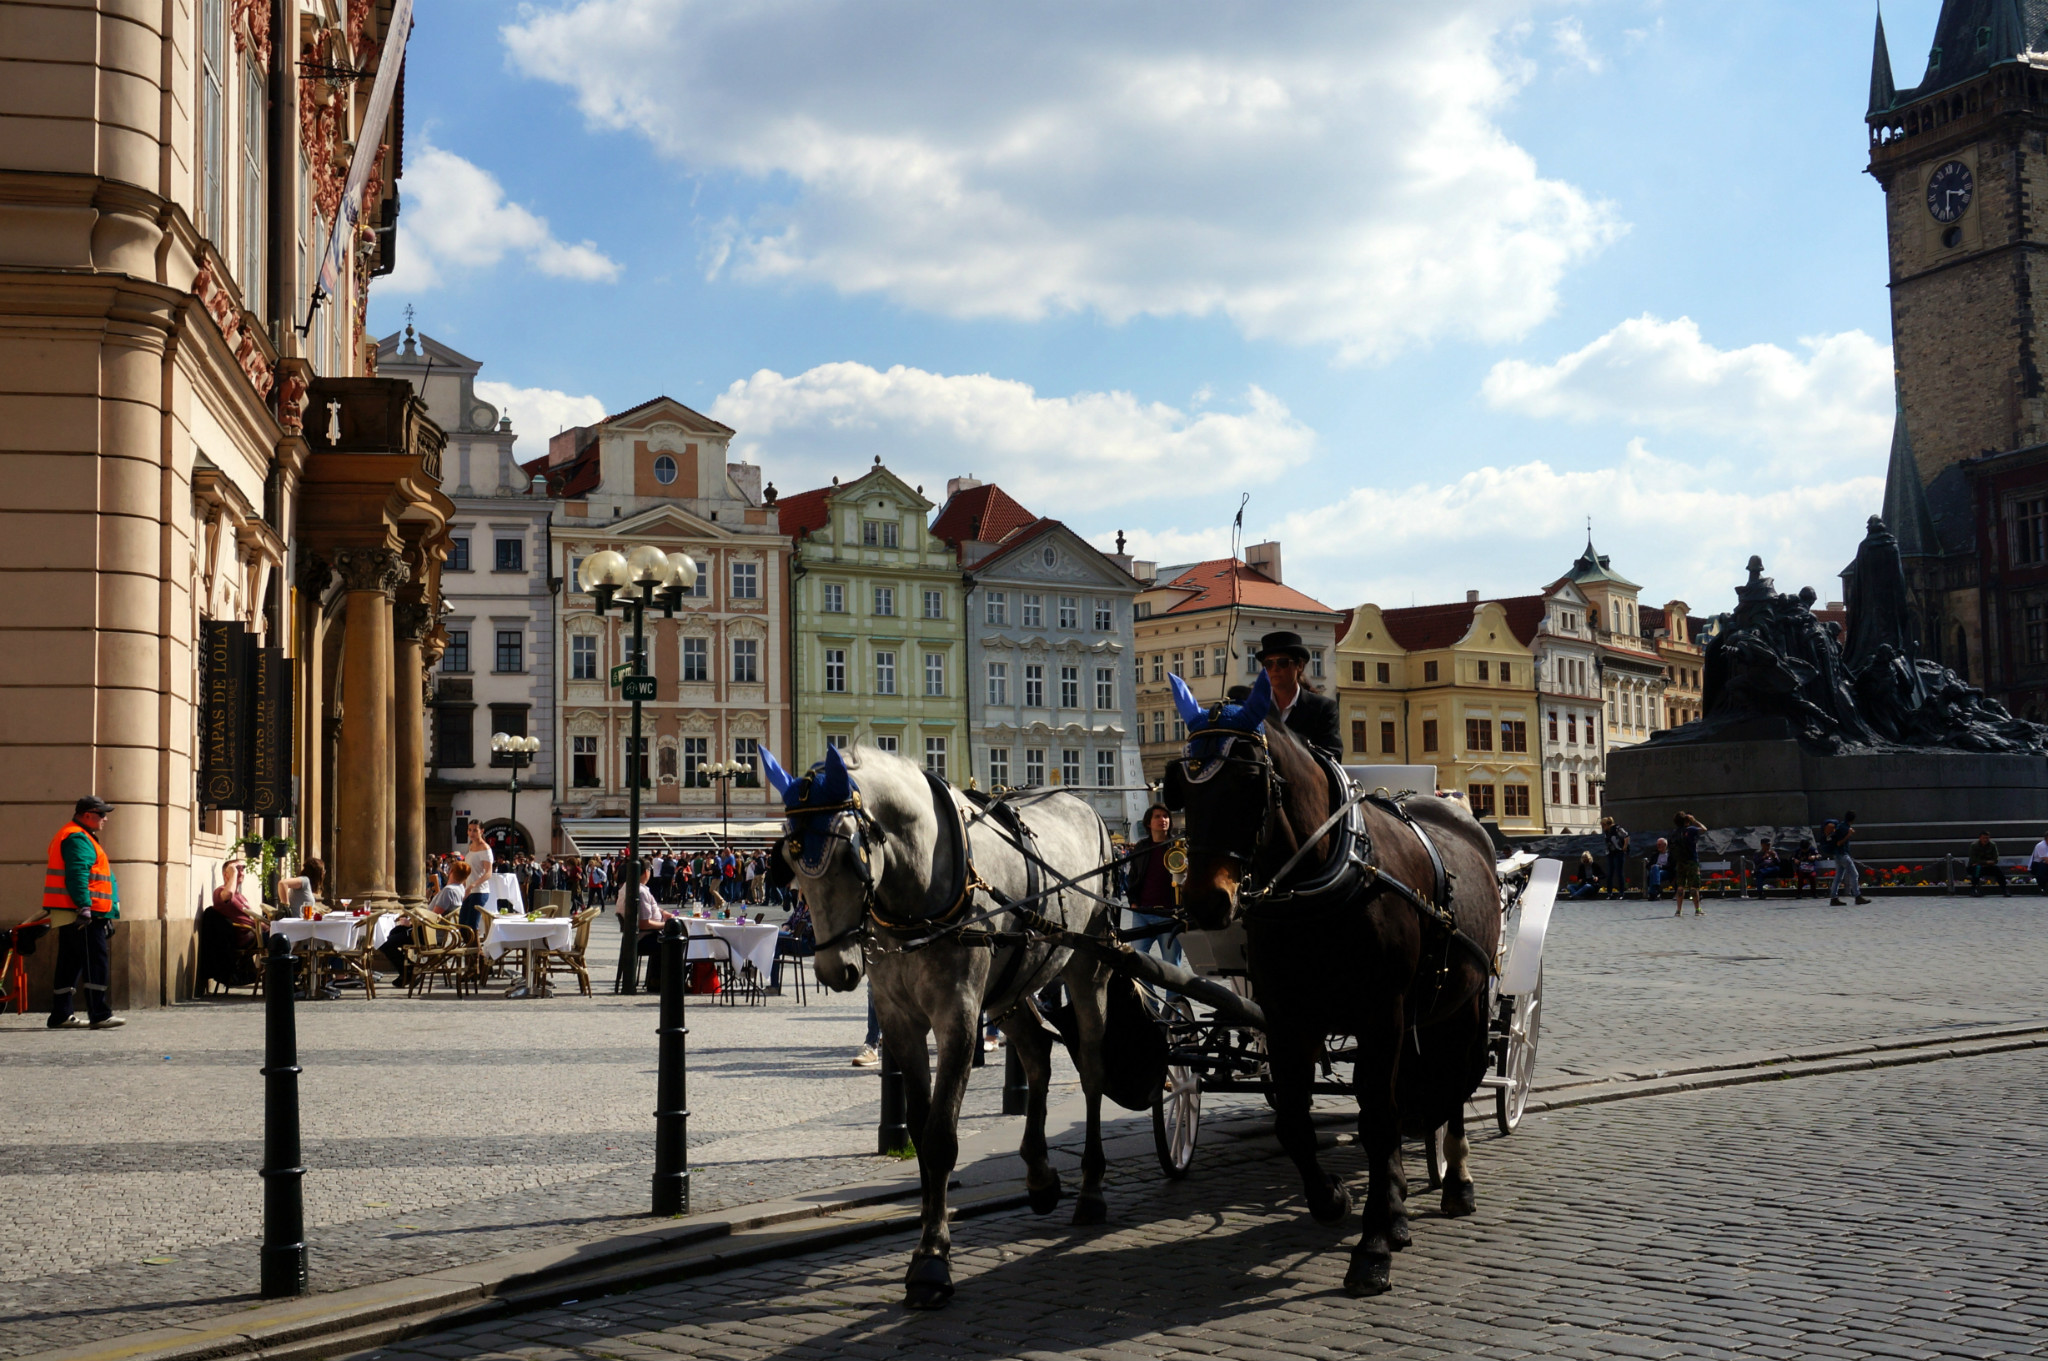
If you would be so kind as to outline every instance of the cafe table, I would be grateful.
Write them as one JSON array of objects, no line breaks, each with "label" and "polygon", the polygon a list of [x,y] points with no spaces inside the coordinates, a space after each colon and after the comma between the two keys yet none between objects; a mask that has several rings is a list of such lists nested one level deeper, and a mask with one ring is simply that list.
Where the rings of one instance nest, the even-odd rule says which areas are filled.
[{"label": "cafe table", "polygon": [[540,952],[544,950],[567,950],[573,942],[574,923],[568,918],[542,918],[530,919],[514,916],[500,916],[492,921],[489,933],[480,944],[482,952],[495,961],[508,949],[523,950],[525,959],[525,980],[507,990],[506,997],[548,996],[552,990],[538,970]]},{"label": "cafe table", "polygon": [[765,985],[772,976],[781,929],[776,925],[761,923],[740,923],[726,920],[689,917],[685,919],[686,927],[696,939],[692,941],[689,956],[692,960],[712,958],[712,952],[701,942],[707,934],[725,942],[734,960],[752,967]]},{"label": "cafe table", "polygon": [[372,918],[358,917],[345,913],[330,913],[318,919],[284,917],[270,923],[270,931],[289,941],[294,952],[307,956],[309,973],[307,996],[313,998],[320,996],[324,954],[353,948],[362,930],[369,926],[372,948],[382,945],[396,921],[396,914],[384,913]]}]

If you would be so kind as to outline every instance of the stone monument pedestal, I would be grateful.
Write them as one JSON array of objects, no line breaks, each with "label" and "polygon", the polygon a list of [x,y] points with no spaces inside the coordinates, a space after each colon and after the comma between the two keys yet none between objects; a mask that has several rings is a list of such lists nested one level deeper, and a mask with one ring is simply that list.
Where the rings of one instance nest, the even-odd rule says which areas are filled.
[{"label": "stone monument pedestal", "polygon": [[1648,744],[1610,751],[1604,811],[1639,836],[1662,834],[1682,808],[1710,827],[1813,827],[1853,809],[1858,815],[1858,854],[1917,859],[1961,852],[1980,829],[2003,841],[2007,854],[2024,854],[2048,829],[2048,759],[2038,755],[1941,750],[1812,752],[1788,736]]}]

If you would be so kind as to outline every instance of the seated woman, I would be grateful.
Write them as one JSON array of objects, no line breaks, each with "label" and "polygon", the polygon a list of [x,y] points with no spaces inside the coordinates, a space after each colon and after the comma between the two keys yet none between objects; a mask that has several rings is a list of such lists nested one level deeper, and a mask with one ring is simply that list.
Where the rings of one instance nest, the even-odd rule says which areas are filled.
[{"label": "seated woman", "polygon": [[282,915],[288,917],[302,917],[308,907],[317,907],[324,887],[325,870],[323,862],[318,858],[310,858],[304,864],[301,876],[279,878],[277,889]]},{"label": "seated woman", "polygon": [[1599,891],[1603,881],[1601,870],[1596,866],[1591,851],[1582,852],[1576,865],[1572,883],[1568,891],[1568,898],[1576,900],[1593,896]]},{"label": "seated woman", "polygon": [[1752,865],[1752,875],[1754,886],[1754,896],[1758,899],[1764,899],[1770,881],[1776,879],[1781,880],[1791,875],[1792,868],[1777,851],[1769,838],[1763,838]]},{"label": "seated woman", "polygon": [[201,918],[199,938],[199,974],[202,982],[217,981],[230,988],[255,984],[259,976],[258,957],[264,947],[268,924],[264,916],[250,903],[243,890],[244,866],[240,860],[231,860],[223,864],[222,882],[213,892],[210,905]]},{"label": "seated woman", "polygon": [[1803,897],[1809,889],[1818,897],[1818,877],[1821,861],[1811,840],[1801,840],[1794,857],[1795,875],[1795,896]]},{"label": "seated woman", "polygon": [[[644,862],[640,867],[636,894],[631,896],[630,901],[636,905],[638,930],[636,954],[649,958],[645,988],[649,992],[657,991],[660,983],[660,965],[659,942],[667,917],[650,888],[651,866]],[[619,911],[623,917],[629,903],[629,892],[621,889]]]},{"label": "seated woman", "polygon": [[262,947],[268,924],[267,918],[249,899],[245,890],[246,865],[239,859],[231,859],[223,864],[222,882],[213,892],[212,905],[233,927],[237,944],[243,948],[254,950]]},{"label": "seated woman", "polygon": [[[457,859],[449,866],[449,880],[428,904],[427,911],[452,922],[458,918],[465,899],[464,882],[468,874],[468,865]],[[415,934],[410,922],[401,920],[392,930],[378,949],[392,970],[397,973],[400,986],[410,983],[405,960],[405,950]]]}]

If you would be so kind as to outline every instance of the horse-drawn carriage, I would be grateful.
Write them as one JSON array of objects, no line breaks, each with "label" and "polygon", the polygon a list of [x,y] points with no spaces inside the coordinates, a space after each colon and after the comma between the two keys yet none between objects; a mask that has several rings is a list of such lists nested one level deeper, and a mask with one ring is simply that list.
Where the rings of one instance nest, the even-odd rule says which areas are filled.
[{"label": "horse-drawn carriage", "polygon": [[[1511,1134],[1523,1115],[1532,1085],[1541,1016],[1543,942],[1561,877],[1559,863],[1519,853],[1498,864],[1503,932],[1488,1004],[1493,1072],[1482,1079],[1481,1091],[1490,1091],[1501,1135]],[[1148,987],[1148,1000],[1167,1041],[1167,1076],[1151,1106],[1155,1148],[1162,1172],[1174,1180],[1186,1175],[1194,1162],[1204,1093],[1255,1093],[1272,1096],[1263,1031],[1215,1009],[1200,1010],[1183,995]],[[1235,923],[1218,931],[1183,931],[1178,938],[1193,973],[1223,982],[1244,997],[1253,997],[1246,959],[1244,925]],[[1353,1086],[1337,1069],[1357,1060],[1355,1041],[1349,1036],[1327,1036],[1311,1090],[1318,1095],[1349,1096]],[[1442,1165],[1434,1133],[1423,1140],[1431,1188],[1441,1185]]]}]

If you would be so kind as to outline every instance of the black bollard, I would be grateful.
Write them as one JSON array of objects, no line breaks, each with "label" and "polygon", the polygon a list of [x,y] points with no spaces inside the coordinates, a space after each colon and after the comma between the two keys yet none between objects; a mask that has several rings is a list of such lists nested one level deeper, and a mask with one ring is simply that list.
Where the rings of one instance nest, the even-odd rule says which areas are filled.
[{"label": "black bollard", "polygon": [[308,1292],[307,1250],[304,1239],[301,1150],[294,1003],[294,967],[287,938],[271,935],[266,966],[266,1034],[265,1093],[264,1240],[260,1253],[260,1293],[265,1299],[297,1296]]},{"label": "black bollard", "polygon": [[659,946],[661,978],[659,1008],[655,1170],[652,1181],[652,1211],[657,1217],[689,1214],[690,1192],[687,1156],[686,1053],[686,938],[682,922],[671,919],[664,926]]},{"label": "black bollard", "polygon": [[881,1098],[877,1140],[878,1155],[899,1156],[910,1151],[912,1144],[907,1125],[903,1074],[894,1060],[885,1040],[881,1053]]},{"label": "black bollard", "polygon": [[1004,1116],[1027,1114],[1030,1089],[1023,1063],[1015,1045],[1006,1046],[1002,1110]]}]

